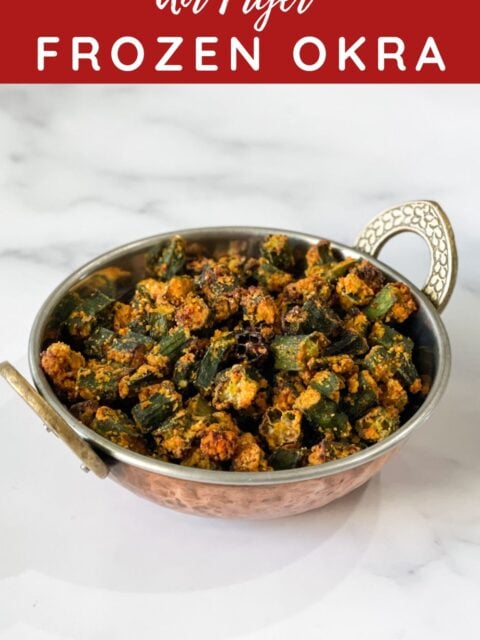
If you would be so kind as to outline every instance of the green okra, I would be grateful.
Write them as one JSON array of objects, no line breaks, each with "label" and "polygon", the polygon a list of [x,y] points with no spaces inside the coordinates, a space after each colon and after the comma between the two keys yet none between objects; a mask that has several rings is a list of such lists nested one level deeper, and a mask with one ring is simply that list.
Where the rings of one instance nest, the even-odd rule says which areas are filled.
[{"label": "green okra", "polygon": [[268,459],[269,465],[275,470],[284,470],[299,467],[306,453],[306,449],[302,448],[279,448],[270,455]]},{"label": "green okra", "polygon": [[334,401],[338,404],[340,397],[340,393],[345,385],[341,377],[333,372],[328,370],[317,372],[310,382],[310,386],[320,392],[324,397]]},{"label": "green okra", "polygon": [[256,276],[259,284],[265,288],[268,292],[276,292],[280,291],[293,279],[291,274],[269,263],[263,263],[258,266]]},{"label": "green okra", "polygon": [[363,355],[370,349],[367,340],[362,335],[357,332],[349,330],[345,330],[340,337],[325,348],[323,353],[326,356],[336,355],[341,353],[351,355]]},{"label": "green okra", "polygon": [[409,337],[402,334],[391,327],[379,321],[378,321],[373,324],[369,337],[370,344],[375,345],[380,345],[388,349],[398,345],[410,355],[412,354],[414,343]]},{"label": "green okra", "polygon": [[160,354],[174,360],[180,355],[183,349],[190,340],[190,335],[187,329],[181,328],[173,330],[173,331],[159,340],[159,348]]},{"label": "green okra", "polygon": [[140,391],[146,387],[157,384],[164,379],[164,374],[155,367],[143,364],[131,374],[122,378],[119,384],[119,393],[121,398],[131,398],[136,396]]},{"label": "green okra", "polygon": [[90,426],[94,431],[112,442],[121,446],[143,454],[149,453],[147,444],[143,437],[138,431],[133,423],[124,412],[106,407],[100,407],[97,411],[95,417]]},{"label": "green okra", "polygon": [[346,414],[339,410],[338,404],[334,400],[324,397],[319,390],[310,384],[306,391],[300,394],[296,401],[294,406],[302,412],[310,424],[321,433],[326,433],[331,432],[336,438],[345,438],[350,436],[351,432],[351,425]]},{"label": "green okra", "polygon": [[358,435],[365,441],[371,443],[380,441],[392,434],[398,428],[400,421],[398,413],[392,410],[378,406],[369,410],[367,414],[355,422],[355,429]]},{"label": "green okra", "polygon": [[325,278],[330,282],[335,282],[341,277],[345,276],[349,271],[357,262],[357,260],[353,258],[347,258],[343,260],[338,262],[333,262],[327,265],[325,271]]},{"label": "green okra", "polygon": [[115,301],[98,290],[85,298],[71,313],[67,319],[66,325],[70,335],[80,338],[85,338],[89,336],[98,323],[107,318],[112,307]]},{"label": "green okra", "polygon": [[295,263],[293,253],[289,241],[288,236],[282,234],[268,235],[260,245],[260,255],[267,260],[267,262],[275,267],[284,271],[288,271],[292,269]]},{"label": "green okra", "polygon": [[175,312],[173,308],[168,313],[166,312],[155,310],[149,313],[147,318],[148,332],[151,337],[158,340],[167,335],[170,330],[174,325],[174,320]]},{"label": "green okra", "polygon": [[196,387],[201,390],[206,390],[210,388],[217,374],[222,363],[230,351],[236,344],[236,337],[233,332],[222,335],[218,338],[212,339],[210,345],[200,363],[195,383]]},{"label": "green okra", "polygon": [[379,389],[371,375],[368,371],[363,370],[358,373],[358,390],[354,393],[347,396],[345,400],[345,410],[348,416],[352,419],[357,419],[364,415],[368,410],[379,403]]},{"label": "green okra", "polygon": [[106,356],[106,352],[112,343],[115,336],[114,332],[103,327],[97,327],[90,335],[84,343],[85,354],[91,358],[102,359]]},{"label": "green okra", "polygon": [[300,371],[308,367],[310,360],[316,358],[322,349],[324,336],[319,332],[314,332],[307,335],[276,336],[271,343],[271,348],[274,358],[274,363],[275,369],[279,370]]},{"label": "green okra", "polygon": [[186,243],[184,239],[179,236],[173,236],[166,246],[152,249],[147,256],[147,267],[151,273],[154,273],[160,280],[168,280],[174,276],[182,272],[186,262]]},{"label": "green okra", "polygon": [[76,385],[77,392],[79,396],[86,400],[91,400],[95,399],[105,401],[112,401],[118,398],[118,384],[121,378],[125,376],[127,372],[125,368],[117,363],[102,363],[94,361],[90,361],[85,367],[81,367],[77,372]]},{"label": "green okra", "polygon": [[282,320],[282,325],[285,332],[292,335],[299,334],[304,334],[316,331],[319,331],[328,336],[337,331],[341,324],[341,321],[338,315],[318,300],[314,298],[310,298],[301,306],[296,306],[289,309],[285,314]]},{"label": "green okra", "polygon": [[149,399],[139,403],[132,408],[132,416],[138,429],[143,433],[149,433],[154,429],[159,427],[163,422],[177,411],[180,405],[180,396],[175,390],[173,384],[168,382],[163,382],[164,389],[155,393]]},{"label": "green okra", "polygon": [[116,336],[113,338],[108,346],[108,355],[109,359],[127,364],[131,363],[136,354],[144,354],[151,350],[155,344],[154,340],[148,336],[130,331],[123,336]]},{"label": "green okra", "polygon": [[371,302],[364,308],[364,312],[369,320],[374,320],[384,318],[393,306],[398,301],[398,294],[395,285],[392,283],[388,283],[379,291]]},{"label": "green okra", "polygon": [[274,407],[267,410],[264,415],[259,428],[259,432],[266,442],[270,450],[274,450],[280,447],[290,447],[298,445],[302,437],[301,414],[298,410],[291,410],[283,411]]}]

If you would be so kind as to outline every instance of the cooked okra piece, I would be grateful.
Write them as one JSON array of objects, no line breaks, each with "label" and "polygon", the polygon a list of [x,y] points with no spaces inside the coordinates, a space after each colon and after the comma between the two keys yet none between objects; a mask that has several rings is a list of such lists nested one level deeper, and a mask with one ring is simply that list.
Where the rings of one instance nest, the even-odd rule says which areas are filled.
[{"label": "cooked okra piece", "polygon": [[195,382],[197,376],[201,361],[205,353],[205,349],[207,340],[197,339],[193,339],[184,350],[183,354],[179,357],[175,363],[172,376],[173,381],[179,390],[183,391],[189,388],[190,385]]},{"label": "cooked okra piece", "polygon": [[268,357],[269,351],[267,346],[261,334],[252,330],[235,332],[235,342],[229,355],[229,359],[235,361],[246,362],[252,365],[258,366],[263,364]]},{"label": "cooked okra piece", "polygon": [[310,424],[316,429],[322,433],[332,432],[337,438],[346,438],[350,436],[351,432],[351,425],[346,414],[340,411],[336,402],[325,397],[322,394],[315,386],[310,385],[305,392],[299,395],[295,403],[294,407],[302,412]]},{"label": "cooked okra piece", "polygon": [[70,335],[79,338],[87,338],[98,323],[107,318],[109,313],[112,309],[115,301],[98,290],[85,298],[72,312],[66,321],[66,325]]},{"label": "cooked okra piece", "polygon": [[293,275],[267,262],[261,262],[258,268],[256,276],[260,285],[265,288],[268,292],[279,292],[288,284],[293,280]]},{"label": "cooked okra piece", "polygon": [[343,321],[343,327],[345,330],[354,332],[364,337],[366,337],[368,330],[370,327],[370,322],[364,312],[357,308],[351,308],[347,313]]},{"label": "cooked okra piece", "polygon": [[355,419],[359,418],[363,415],[371,408],[379,403],[380,394],[380,390],[375,380],[368,371],[362,369],[358,374],[354,374],[348,381],[348,387],[349,393],[345,399],[345,411],[351,419]]},{"label": "cooked okra piece", "polygon": [[132,416],[139,430],[143,433],[148,433],[157,428],[168,418],[180,408],[181,404],[181,396],[177,393],[173,384],[169,381],[165,381],[159,384],[158,390],[149,399],[139,403],[132,408]]},{"label": "cooked okra piece", "polygon": [[271,470],[264,451],[260,446],[254,435],[248,432],[244,432],[239,436],[236,449],[231,462],[231,468],[233,471],[248,472],[254,472]]},{"label": "cooked okra piece", "polygon": [[86,340],[84,344],[84,350],[86,355],[92,358],[101,359],[106,357],[107,351],[115,337],[115,333],[112,331],[103,327],[97,327]]},{"label": "cooked okra piece", "polygon": [[336,290],[339,300],[341,306],[344,310],[348,310],[354,307],[363,306],[367,305],[372,299],[374,295],[374,290],[354,272],[350,272],[345,276],[338,279],[336,286]]},{"label": "cooked okra piece", "polygon": [[68,345],[62,342],[56,342],[51,344],[41,355],[41,365],[44,371],[51,380],[57,391],[63,395],[69,400],[74,400],[77,394],[76,387],[76,382],[78,373],[85,365],[85,359],[83,355],[75,351]]},{"label": "cooked okra piece", "polygon": [[274,407],[267,410],[259,427],[259,432],[266,442],[268,447],[272,451],[281,447],[293,447],[299,444],[302,437],[302,425],[301,427],[302,416],[301,412],[297,410],[291,410],[283,411]]},{"label": "cooked okra piece", "polygon": [[131,374],[124,376],[120,381],[118,386],[120,398],[124,399],[134,397],[139,394],[142,389],[160,383],[164,378],[165,372],[158,368],[147,364],[143,364]]},{"label": "cooked okra piece", "polygon": [[175,319],[177,326],[185,328],[186,330],[197,331],[204,329],[210,325],[212,316],[211,310],[205,300],[200,296],[191,293],[186,296],[184,301],[177,310],[175,315]]},{"label": "cooked okra piece", "polygon": [[306,450],[301,448],[279,448],[272,453],[268,458],[268,462],[274,470],[283,470],[295,468],[299,466],[305,456]]},{"label": "cooked okra piece", "polygon": [[224,333],[212,339],[211,343],[205,355],[201,361],[195,383],[198,389],[203,390],[209,389],[212,384],[221,364],[224,360],[229,352],[235,346],[236,338],[234,333]]},{"label": "cooked okra piece", "polygon": [[323,334],[319,332],[314,332],[307,335],[276,336],[271,344],[271,349],[274,356],[274,365],[277,370],[299,371],[307,368],[311,368],[313,361],[317,358],[328,342]]},{"label": "cooked okra piece", "polygon": [[147,455],[149,451],[146,443],[141,434],[139,434],[132,422],[128,418],[126,414],[119,410],[115,410],[106,406],[102,406],[96,412],[95,417],[90,425],[92,429],[100,435],[125,448]]},{"label": "cooked okra piece", "polygon": [[169,333],[170,329],[173,328],[175,321],[175,308],[170,305],[164,305],[160,306],[157,306],[150,312],[146,318],[146,323],[148,328],[148,332],[151,337],[157,340],[162,338]]},{"label": "cooked okra piece", "polygon": [[190,339],[190,334],[188,329],[182,328],[173,330],[159,341],[159,351],[160,355],[170,358],[171,360],[175,360],[180,354]]},{"label": "cooked okra piece", "polygon": [[331,371],[327,370],[323,370],[314,375],[310,382],[310,386],[319,391],[322,395],[322,396],[331,400],[338,404],[340,401],[340,395],[345,386],[343,378]]},{"label": "cooked okra piece", "polygon": [[380,290],[372,301],[365,309],[365,313],[370,320],[383,319],[386,323],[391,321],[401,323],[405,321],[417,308],[416,303],[408,287],[402,283],[389,283]]},{"label": "cooked okra piece", "polygon": [[147,257],[147,265],[150,271],[156,275],[160,280],[168,280],[182,271],[186,261],[186,244],[183,238],[179,236],[175,236],[161,249],[156,248],[151,251]]},{"label": "cooked okra piece", "polygon": [[80,421],[87,426],[91,426],[92,421],[95,417],[96,412],[99,407],[99,404],[97,400],[87,400],[73,404],[70,408],[71,413]]},{"label": "cooked okra piece", "polygon": [[308,456],[308,464],[312,465],[323,464],[338,459],[344,458],[362,450],[362,446],[358,444],[347,441],[336,441],[329,437],[325,437],[320,443],[312,447]]},{"label": "cooked okra piece", "polygon": [[281,270],[288,271],[292,269],[295,263],[293,253],[289,241],[288,236],[281,234],[270,235],[265,238],[261,244],[260,249],[260,254],[268,263]]},{"label": "cooked okra piece", "polygon": [[243,364],[237,364],[229,368],[222,371],[215,378],[212,401],[212,405],[219,410],[231,408],[238,410],[247,409],[253,405],[257,395],[261,389],[266,387],[267,383],[258,373],[254,368]]},{"label": "cooked okra piece", "polygon": [[342,353],[356,356],[365,354],[370,349],[367,340],[360,334],[354,331],[347,330],[343,332],[341,336],[325,348],[323,352],[325,356],[330,356]]},{"label": "cooked okra piece", "polygon": [[279,314],[277,306],[273,297],[265,292],[259,287],[252,286],[245,290],[241,298],[241,305],[243,313],[243,320],[248,323],[251,327],[256,327],[263,326],[274,327],[279,324]]},{"label": "cooked okra piece", "polygon": [[367,414],[355,422],[355,430],[362,440],[371,443],[377,442],[384,439],[395,431],[399,425],[399,413],[393,409],[388,409],[378,406],[369,410]]},{"label": "cooked okra piece", "polygon": [[373,345],[380,345],[388,349],[397,345],[400,345],[408,354],[412,354],[413,348],[413,342],[409,337],[405,336],[391,327],[377,320],[373,325],[368,338],[370,343]]},{"label": "cooked okra piece", "polygon": [[319,331],[328,336],[335,332],[341,326],[341,320],[334,312],[315,298],[310,298],[301,306],[297,305],[287,310],[282,319],[282,327],[287,334],[292,334],[307,333],[315,331]]},{"label": "cooked okra piece", "polygon": [[192,445],[195,434],[189,432],[189,428],[191,424],[191,418],[184,410],[180,410],[162,423],[155,429],[151,433],[157,449],[157,453],[166,455],[168,459],[180,460],[185,457]]},{"label": "cooked okra piece", "polygon": [[117,363],[103,362],[93,360],[89,360],[86,365],[78,370],[76,382],[76,391],[79,396],[86,400],[97,400],[106,402],[116,400],[119,394],[118,386],[121,379],[126,375],[127,371],[124,367]]},{"label": "cooked okra piece", "polygon": [[314,266],[327,264],[336,260],[329,241],[325,240],[320,240],[317,244],[309,248],[305,254],[305,258],[307,266],[307,270]]},{"label": "cooked okra piece", "polygon": [[382,346],[374,346],[365,357],[364,364],[376,380],[384,382],[391,378],[398,376],[402,382],[406,385],[413,394],[421,390],[421,381],[417,370],[413,362],[409,353],[403,349],[401,345],[397,345],[388,350]]},{"label": "cooked okra piece", "polygon": [[232,429],[226,428],[218,423],[209,424],[200,440],[199,448],[202,453],[212,460],[219,462],[227,462],[233,458],[238,442],[239,433],[238,428]]},{"label": "cooked okra piece", "polygon": [[115,336],[106,347],[106,358],[113,362],[117,362],[125,366],[135,368],[139,367],[144,361],[146,353],[152,349],[155,343],[153,339],[144,335],[132,332],[129,332],[122,336]]},{"label": "cooked okra piece", "polygon": [[309,271],[309,275],[318,275],[324,278],[329,282],[334,283],[340,278],[346,275],[349,271],[357,262],[355,258],[347,258],[341,261],[329,263],[312,267]]}]

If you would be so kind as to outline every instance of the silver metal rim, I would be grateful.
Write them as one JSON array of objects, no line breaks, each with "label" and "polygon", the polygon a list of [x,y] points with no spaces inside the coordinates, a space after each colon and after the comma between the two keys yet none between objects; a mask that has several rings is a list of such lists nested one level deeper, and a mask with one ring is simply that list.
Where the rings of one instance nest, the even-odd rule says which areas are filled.
[{"label": "silver metal rim", "polygon": [[195,233],[199,240],[216,235],[239,233],[257,236],[273,233],[285,233],[295,239],[310,243],[317,242],[320,237],[288,230],[257,227],[228,226],[180,230],[156,235],[129,243],[102,254],[85,264],[60,283],[42,305],[34,321],[30,335],[28,351],[30,371],[37,390],[79,435],[115,461],[119,461],[153,473],[187,481],[225,485],[265,485],[289,483],[311,480],[344,472],[361,466],[397,447],[424,421],[429,417],[440,399],[448,381],[451,363],[450,345],[445,328],[438,312],[424,294],[413,284],[396,271],[369,255],[332,240],[332,246],[347,254],[363,256],[377,266],[391,278],[407,284],[431,321],[439,353],[439,364],[438,371],[431,389],[423,404],[412,417],[393,434],[382,441],[346,458],[319,465],[281,471],[257,472],[213,471],[187,467],[161,461],[130,451],[112,443],[77,421],[56,396],[40,366],[39,357],[45,320],[67,290],[94,271],[134,251],[141,250],[156,242],[162,242],[175,234]]}]

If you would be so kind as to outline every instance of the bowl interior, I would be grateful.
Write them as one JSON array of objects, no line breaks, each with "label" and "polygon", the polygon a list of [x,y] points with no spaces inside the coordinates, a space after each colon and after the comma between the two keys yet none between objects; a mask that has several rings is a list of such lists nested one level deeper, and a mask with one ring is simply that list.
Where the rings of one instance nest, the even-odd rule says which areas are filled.
[{"label": "bowl interior", "polygon": [[[447,381],[449,369],[449,348],[447,336],[439,315],[426,297],[411,283],[386,265],[349,247],[332,241],[332,245],[342,256],[356,258],[365,257],[382,270],[389,279],[405,282],[411,289],[420,309],[402,327],[402,331],[411,337],[415,344],[414,358],[420,374],[429,376],[432,382],[430,393],[423,400],[411,405],[403,417],[404,423],[399,430],[383,441],[347,458],[322,465],[284,471],[248,473],[194,469],[155,460],[121,448],[100,436],[74,418],[57,397],[40,367],[39,354],[45,346],[61,337],[61,326],[80,297],[89,295],[99,285],[98,272],[107,267],[118,267],[130,273],[120,286],[117,296],[127,296],[138,280],[144,277],[146,256],[151,249],[171,238],[172,232],[137,241],[111,251],[93,260],[75,272],[57,287],[40,309],[31,332],[29,351],[30,367],[35,384],[40,392],[80,435],[114,458],[159,473],[209,482],[265,484],[269,482],[291,481],[333,473],[360,464],[377,456],[397,444],[429,413],[438,399]],[[288,234],[295,250],[304,250],[319,241],[318,237],[282,230],[259,228],[226,227],[221,228],[181,230],[177,232],[189,242],[201,242],[211,253],[223,251],[232,241],[239,242],[247,253],[254,255],[262,238],[269,233],[279,232]]]}]

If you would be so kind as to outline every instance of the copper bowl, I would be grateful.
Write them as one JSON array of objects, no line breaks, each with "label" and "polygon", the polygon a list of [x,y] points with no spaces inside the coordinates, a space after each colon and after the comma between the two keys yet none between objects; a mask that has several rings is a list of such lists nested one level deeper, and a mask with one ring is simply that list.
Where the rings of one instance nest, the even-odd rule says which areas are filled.
[{"label": "copper bowl", "polygon": [[[415,429],[429,417],[445,389],[450,369],[450,349],[447,335],[439,313],[448,301],[454,286],[457,266],[455,242],[448,219],[437,203],[429,201],[416,201],[384,211],[370,223],[359,237],[354,249],[332,241],[333,246],[346,256],[367,257],[391,279],[405,282],[411,288],[420,309],[406,324],[407,333],[415,340],[419,373],[431,375],[432,385],[429,394],[394,434],[382,441],[350,457],[320,465],[282,471],[250,472],[213,471],[185,467],[156,460],[122,448],[103,438],[75,419],[57,397],[41,369],[39,355],[47,338],[58,325],[59,311],[66,295],[73,290],[79,292],[98,270],[114,264],[132,273],[130,287],[142,276],[146,253],[152,246],[168,239],[172,234],[163,234],[131,243],[100,256],[79,269],[58,286],[48,298],[38,313],[31,332],[29,347],[29,365],[37,391],[8,363],[0,364],[0,372],[40,416],[43,422],[71,448],[82,461],[82,468],[93,472],[101,478],[110,477],[135,493],[163,506],[192,514],[236,518],[274,518],[296,514],[320,507],[352,491],[370,479],[400,448]],[[431,270],[422,292],[395,271],[375,259],[386,239],[403,231],[415,232],[425,239],[431,249]],[[245,241],[252,250],[262,237],[278,230],[247,227],[219,227],[178,231],[189,241],[199,241],[213,248],[234,239]],[[317,237],[299,233],[281,231],[288,234],[294,244],[307,247],[317,242]]]}]

